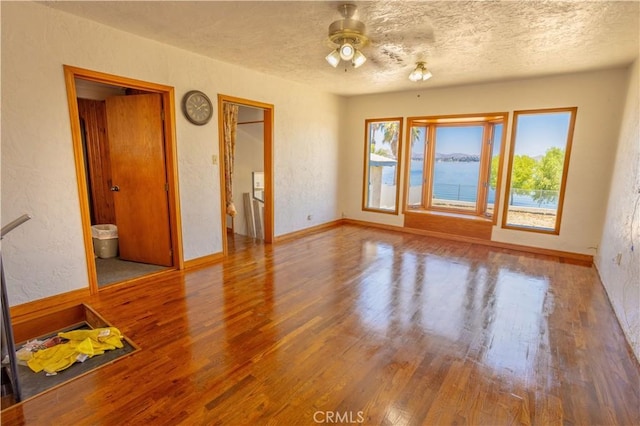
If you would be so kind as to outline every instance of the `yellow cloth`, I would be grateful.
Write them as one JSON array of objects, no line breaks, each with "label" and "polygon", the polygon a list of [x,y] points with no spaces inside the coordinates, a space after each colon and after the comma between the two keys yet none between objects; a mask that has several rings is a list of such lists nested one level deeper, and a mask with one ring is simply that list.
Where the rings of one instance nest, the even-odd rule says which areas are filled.
[{"label": "yellow cloth", "polygon": [[32,358],[27,361],[29,367],[36,373],[44,370],[46,373],[51,374],[65,369],[75,363],[79,356],[83,354],[89,356],[93,356],[94,352],[90,339],[85,339],[85,341],[73,343],[69,342],[57,345],[46,349],[40,350],[33,354]]},{"label": "yellow cloth", "polygon": [[75,330],[67,332],[58,333],[58,336],[73,341],[80,341],[89,338],[95,349],[99,349],[110,350],[123,347],[122,341],[123,337],[118,329],[114,327],[107,327],[105,328],[101,328],[89,330]]},{"label": "yellow cloth", "polygon": [[49,374],[53,374],[58,371],[64,370],[77,361],[85,357],[91,357],[95,355],[103,354],[105,350],[110,350],[123,347],[122,341],[123,337],[118,329],[114,327],[109,327],[90,330],[75,330],[68,332],[62,332],[57,335],[70,341],[35,352],[31,358],[27,361],[28,366],[37,373],[43,370]]}]

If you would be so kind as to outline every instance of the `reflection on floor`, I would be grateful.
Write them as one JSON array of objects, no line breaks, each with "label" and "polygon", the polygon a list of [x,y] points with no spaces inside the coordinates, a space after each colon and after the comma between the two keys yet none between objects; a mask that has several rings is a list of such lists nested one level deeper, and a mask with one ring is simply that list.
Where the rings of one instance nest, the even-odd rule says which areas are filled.
[{"label": "reflection on floor", "polygon": [[254,246],[260,246],[264,244],[263,240],[254,238],[239,234],[235,234],[228,232],[227,237],[228,249],[229,253],[234,253],[238,251],[242,251]]},{"label": "reflection on floor", "polygon": [[124,291],[105,291],[91,301],[95,309],[136,340],[141,352],[2,412],[2,425],[78,424],[293,425],[343,424],[384,425],[640,425],[640,369],[594,268],[591,263],[363,226],[346,224],[270,244],[252,245],[211,264],[131,286]]},{"label": "reflection on floor", "polygon": [[122,260],[117,257],[104,259],[100,258],[95,258],[98,282],[98,286],[100,287],[135,278],[167,269],[165,266],[161,266],[127,261]]}]

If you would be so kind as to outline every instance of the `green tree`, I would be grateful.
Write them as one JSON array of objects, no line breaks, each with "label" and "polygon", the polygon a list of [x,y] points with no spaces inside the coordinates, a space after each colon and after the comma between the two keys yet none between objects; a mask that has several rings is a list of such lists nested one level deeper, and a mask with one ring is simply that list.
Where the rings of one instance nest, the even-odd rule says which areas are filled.
[{"label": "green tree", "polygon": [[490,167],[490,187],[495,189],[497,185],[498,171],[500,161],[500,157],[501,156],[497,155],[493,157],[492,156]]},{"label": "green tree", "polygon": [[555,202],[558,198],[564,167],[565,150],[557,147],[552,147],[547,150],[544,156],[536,165],[533,176],[533,189],[535,190],[531,197],[540,204],[547,202]]},{"label": "green tree", "polygon": [[[382,142],[385,144],[389,144],[390,148],[392,154],[394,159],[397,158],[398,143],[399,135],[399,123],[396,121],[391,121],[387,122],[377,122],[372,124],[372,129],[373,135],[380,130],[382,130],[383,138]],[[371,152],[374,152],[373,143]]]},{"label": "green tree", "polygon": [[393,154],[390,150],[386,148],[374,149],[374,145],[372,145],[371,149],[371,153],[379,155],[388,158],[394,158]]},{"label": "green tree", "polygon": [[536,166],[536,161],[531,157],[527,155],[516,155],[513,160],[511,181],[512,193],[514,192],[520,195],[530,194],[535,185],[534,177]]}]

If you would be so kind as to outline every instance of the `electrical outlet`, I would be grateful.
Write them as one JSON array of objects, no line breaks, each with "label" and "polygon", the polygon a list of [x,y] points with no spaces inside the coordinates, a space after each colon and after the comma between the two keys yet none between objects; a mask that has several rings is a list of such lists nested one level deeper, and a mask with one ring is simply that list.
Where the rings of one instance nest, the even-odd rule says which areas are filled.
[{"label": "electrical outlet", "polygon": [[310,213],[307,217],[307,220],[310,221],[312,220],[312,216]]},{"label": "electrical outlet", "polygon": [[620,251],[615,257],[614,262],[615,260],[616,265],[620,265],[621,263],[622,258],[622,254]]},{"label": "electrical outlet", "polygon": [[218,163],[218,156],[216,155],[212,155],[212,163],[213,165],[217,165]]}]

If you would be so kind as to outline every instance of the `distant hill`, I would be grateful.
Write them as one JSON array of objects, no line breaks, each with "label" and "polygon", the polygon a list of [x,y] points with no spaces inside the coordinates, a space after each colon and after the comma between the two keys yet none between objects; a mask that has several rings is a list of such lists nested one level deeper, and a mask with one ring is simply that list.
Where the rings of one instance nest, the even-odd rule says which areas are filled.
[{"label": "distant hill", "polygon": [[424,160],[424,153],[422,152],[414,152],[416,153],[412,153],[412,155],[411,159],[413,160],[420,161]]},{"label": "distant hill", "polygon": [[451,162],[480,162],[480,156],[475,154],[454,153],[448,154],[436,153],[435,157],[436,161]]}]

